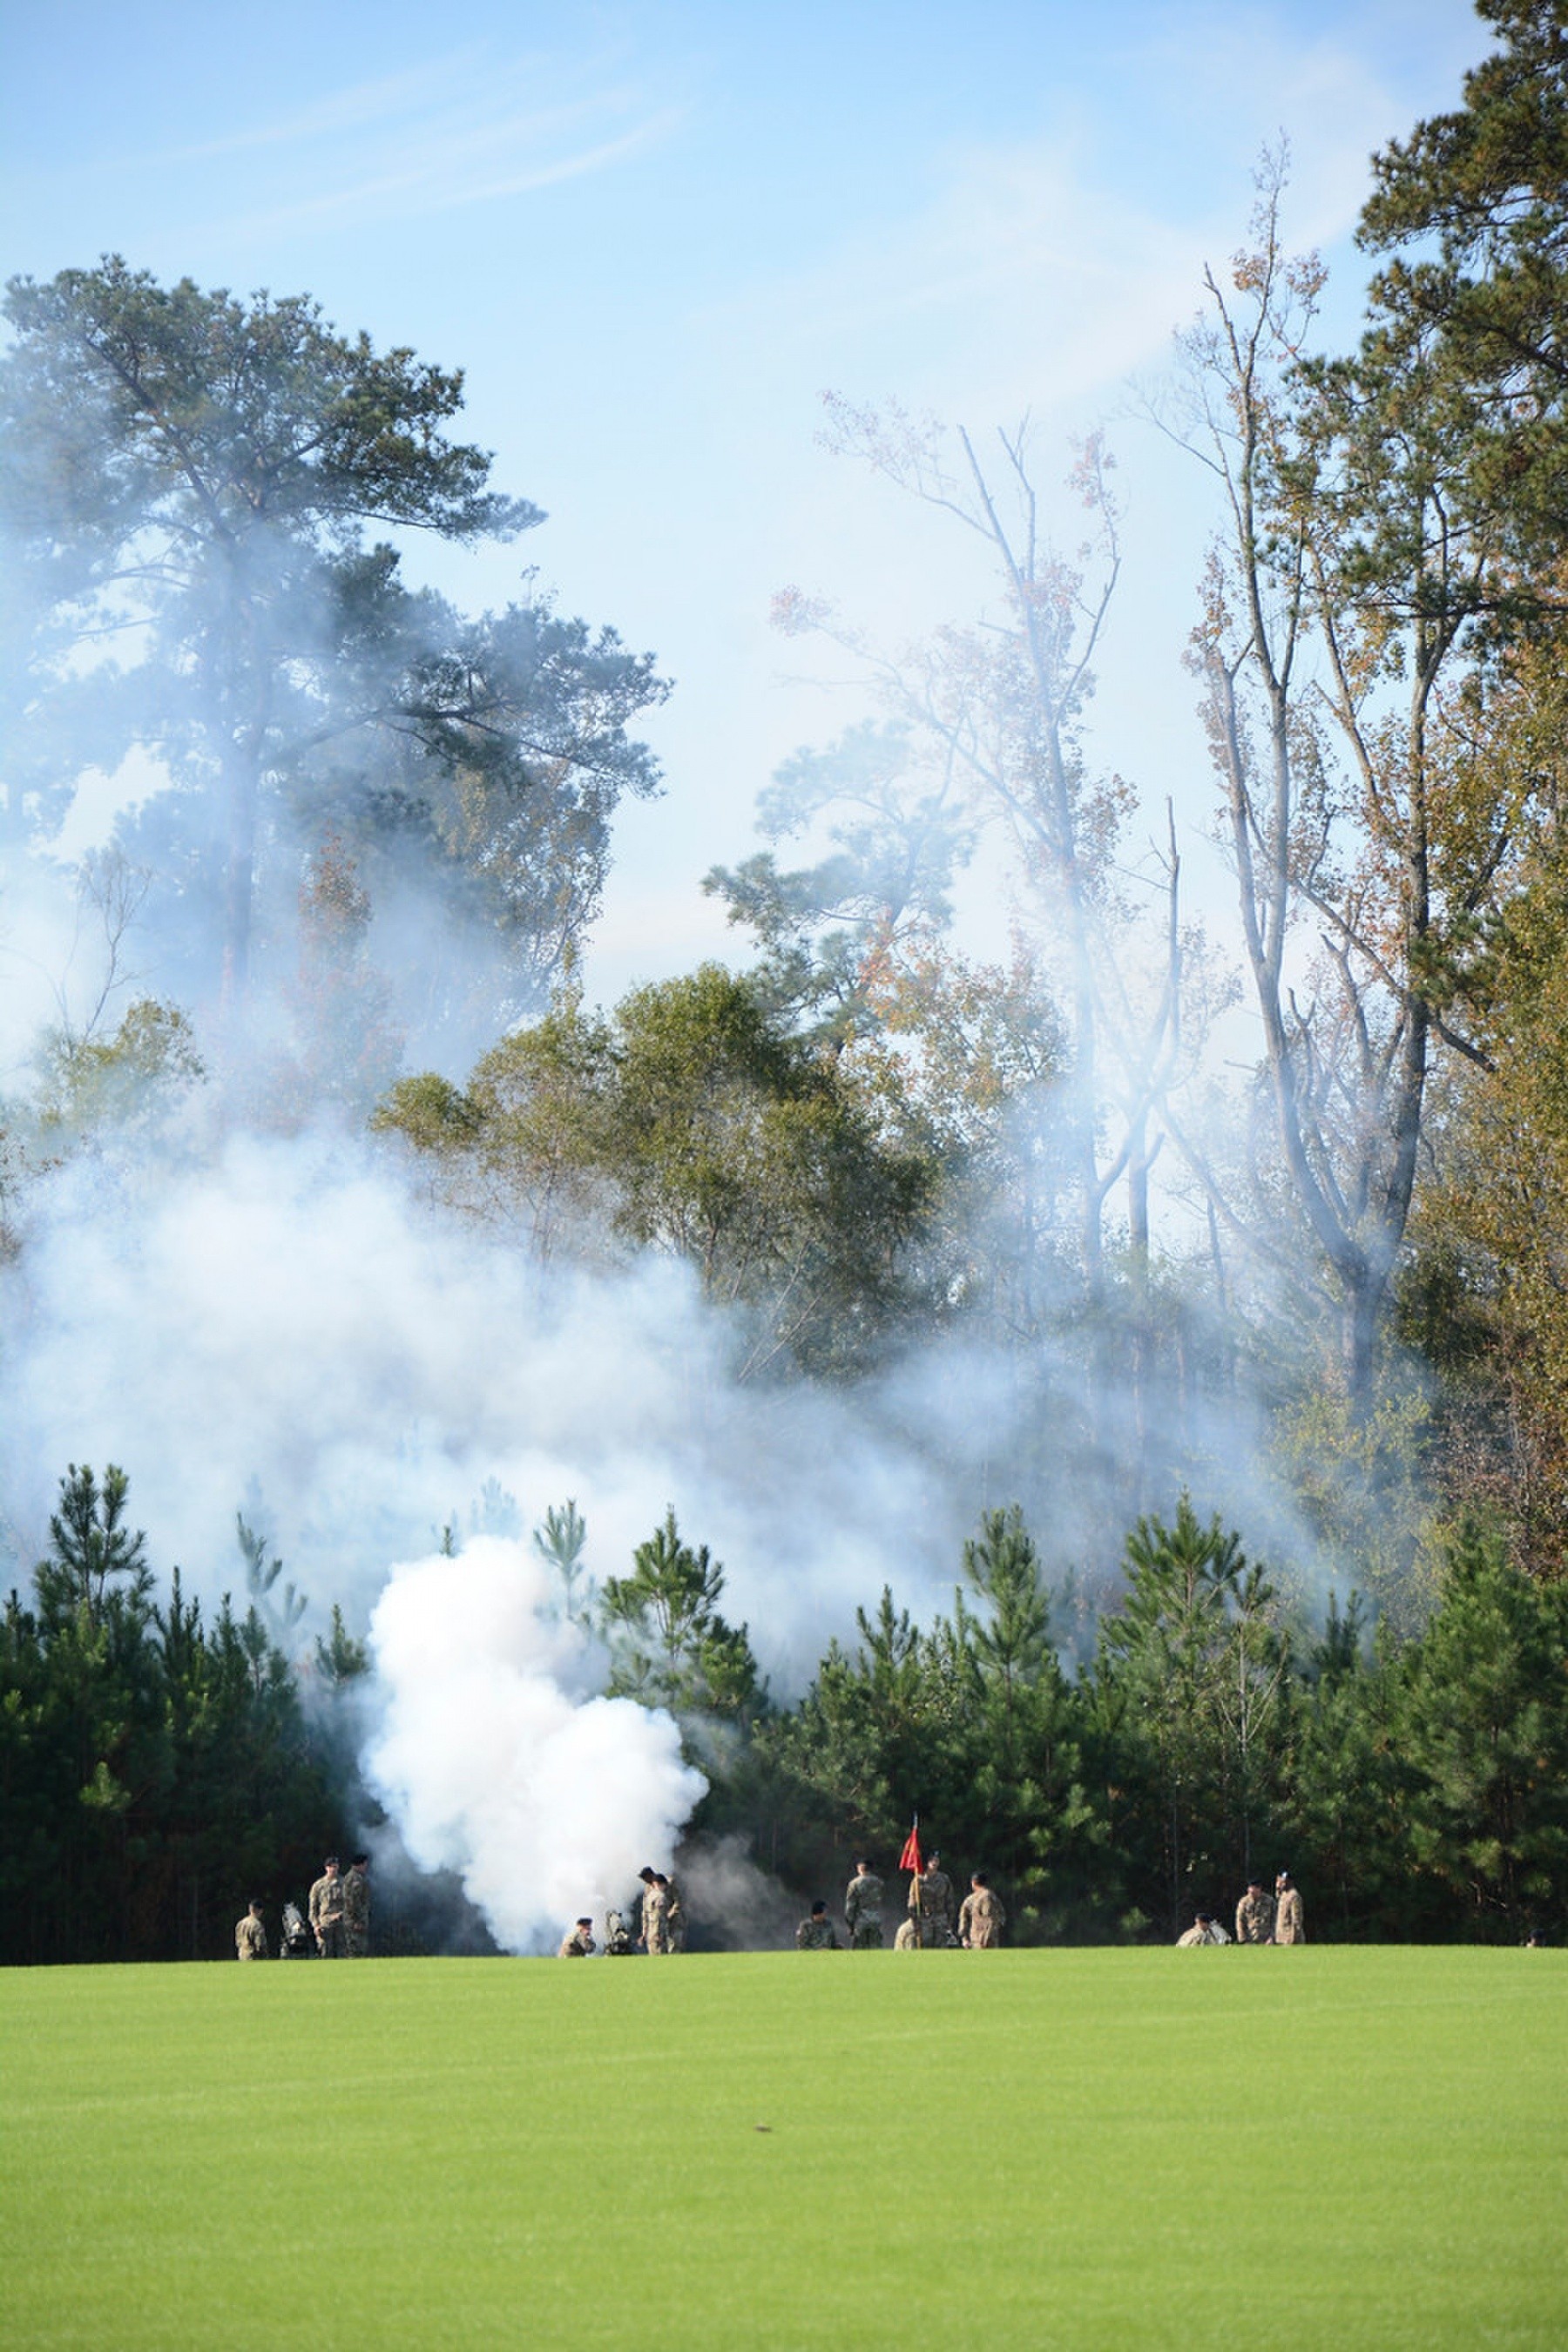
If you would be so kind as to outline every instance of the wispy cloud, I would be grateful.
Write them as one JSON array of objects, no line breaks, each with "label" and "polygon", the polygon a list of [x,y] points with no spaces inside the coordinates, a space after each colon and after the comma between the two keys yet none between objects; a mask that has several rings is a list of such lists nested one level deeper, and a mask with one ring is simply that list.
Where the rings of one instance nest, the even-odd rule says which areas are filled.
[{"label": "wispy cloud", "polygon": [[[1162,40],[1144,37],[1121,61],[1116,110],[1101,86],[1044,96],[1038,132],[1009,142],[960,140],[932,155],[926,202],[898,215],[853,222],[837,246],[765,285],[752,283],[713,311],[713,331],[737,349],[760,340],[764,322],[806,369],[858,392],[896,383],[906,399],[1006,415],[1114,399],[1127,373],[1152,363],[1198,304],[1204,263],[1221,264],[1245,237],[1258,152],[1288,121],[1294,156],[1286,230],[1297,243],[1332,245],[1347,236],[1365,190],[1367,153],[1402,117],[1375,68],[1339,39],[1217,1]],[[1229,97],[1217,120],[1207,84],[1215,57],[1225,58]]]},{"label": "wispy cloud", "polygon": [[322,93],[303,105],[219,125],[208,138],[121,162],[114,168],[121,181],[153,174],[173,189],[186,176],[202,190],[201,215],[211,233],[246,240],[303,226],[354,226],[501,201],[621,165],[674,135],[686,119],[686,108],[612,54],[571,58],[537,51],[502,55],[489,44],[468,44],[406,69]]}]

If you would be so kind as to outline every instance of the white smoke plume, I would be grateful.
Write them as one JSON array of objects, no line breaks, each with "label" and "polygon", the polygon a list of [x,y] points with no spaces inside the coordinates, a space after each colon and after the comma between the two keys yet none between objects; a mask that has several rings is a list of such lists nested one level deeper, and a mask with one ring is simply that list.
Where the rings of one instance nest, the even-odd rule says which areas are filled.
[{"label": "white smoke plume", "polygon": [[906,1605],[928,1606],[949,1596],[960,1541],[984,1499],[1003,1500],[1009,1401],[983,1363],[909,1364],[858,1393],[738,1385],[730,1372],[732,1335],[681,1265],[650,1256],[616,1276],[531,1266],[522,1252],[414,1200],[388,1160],[343,1139],[232,1137],[216,1151],[128,1169],[84,1156],[35,1188],[23,1255],[1,1273],[0,1480],[14,1524],[10,1574],[26,1573],[68,1462],[122,1465],[156,1560],[210,1599],[241,1587],[234,1515],[240,1506],[314,1606],[303,1632],[315,1634],[334,1601],[362,1630],[392,1562],[434,1546],[492,1481],[516,1500],[523,1534],[570,1496],[587,1519],[589,1572],[621,1574],[672,1503],[688,1538],[708,1544],[729,1573],[725,1614],[750,1619],[764,1669],[797,1687],[826,1643],[889,1580]]},{"label": "white smoke plume", "polygon": [[552,1596],[543,1566],[520,1540],[476,1537],[455,1558],[438,1555],[395,1567],[371,1616],[370,1638],[385,1710],[364,1761],[369,1780],[395,1816],[409,1855],[426,1870],[453,1870],[501,1946],[515,1952],[550,1948],[569,1920],[626,1903],[641,1864],[671,1853],[680,1827],[705,1790],[701,1775],[681,1762],[679,1729],[670,1717],[624,1699],[573,1694],[586,1667],[584,1637],[551,1612]]},{"label": "white smoke plume", "polygon": [[[680,1265],[651,1255],[618,1274],[531,1265],[524,1252],[417,1199],[395,1163],[363,1140],[193,1135],[142,1158],[84,1154],[34,1184],[22,1254],[0,1273],[1,1586],[26,1580],[68,1463],[121,1464],[157,1571],[181,1565],[188,1591],[247,1602],[235,1524],[238,1507],[311,1605],[294,1638],[306,1655],[338,1602],[353,1633],[372,1630],[378,1674],[363,1738],[371,1773],[418,1864],[457,1873],[502,1944],[529,1949],[582,1911],[624,1901],[639,1864],[665,1866],[702,1782],[680,1763],[674,1724],[628,1703],[593,1696],[583,1645],[542,1612],[545,1569],[528,1541],[548,1507],[574,1499],[587,1524],[587,1572],[622,1575],[667,1510],[726,1568],[725,1616],[748,1624],[760,1665],[781,1699],[803,1689],[833,1635],[854,1643],[856,1607],[874,1608],[883,1584],[921,1619],[951,1604],[963,1541],[985,1507],[1020,1501],[1052,1568],[1112,1573],[1124,1529],[1096,1500],[1095,1465],[1062,1442],[1048,1376],[1026,1387],[999,1357],[951,1344],[915,1350],[853,1391],[737,1382],[734,1335]],[[1242,1432],[1212,1433],[1194,1499],[1256,1534],[1265,1496]],[[790,1924],[727,1867],[692,1900],[727,1938],[776,1940]],[[507,1542],[480,1506],[486,1494],[511,1500]],[[444,1528],[463,1545],[458,1559],[438,1556]]]}]

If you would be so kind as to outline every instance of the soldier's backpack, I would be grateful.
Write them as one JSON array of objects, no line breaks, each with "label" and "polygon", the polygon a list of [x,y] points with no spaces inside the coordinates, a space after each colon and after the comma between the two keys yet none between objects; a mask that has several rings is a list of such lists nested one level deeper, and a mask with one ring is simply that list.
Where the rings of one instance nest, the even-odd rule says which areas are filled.
[{"label": "soldier's backpack", "polygon": [[632,1956],[635,1951],[635,1945],[623,1916],[618,1910],[610,1910],[605,1914],[605,1949],[607,1956]]}]

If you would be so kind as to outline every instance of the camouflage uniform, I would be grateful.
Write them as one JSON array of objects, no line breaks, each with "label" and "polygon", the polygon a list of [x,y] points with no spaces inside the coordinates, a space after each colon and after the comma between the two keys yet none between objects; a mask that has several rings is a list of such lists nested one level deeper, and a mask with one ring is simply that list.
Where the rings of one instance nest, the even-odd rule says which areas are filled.
[{"label": "camouflage uniform", "polygon": [[923,1948],[942,1948],[952,1939],[952,1890],[950,1879],[939,1867],[929,1867],[910,1885],[908,1908],[919,1924],[920,1941]]},{"label": "camouflage uniform", "polygon": [[363,1869],[352,1866],[342,1880],[343,1907],[342,1911],[345,1957],[367,1957],[370,1906],[369,1881]]},{"label": "camouflage uniform", "polygon": [[646,1885],[642,1899],[642,1937],[649,1956],[668,1953],[668,1898],[664,1890],[655,1885]]},{"label": "camouflage uniform", "polygon": [[802,1921],[797,1927],[795,1938],[797,1948],[802,1950],[837,1950],[840,1948],[832,1924],[827,1918],[812,1916]]},{"label": "camouflage uniform", "polygon": [[1246,1894],[1237,1904],[1235,1925],[1237,1944],[1268,1945],[1273,1938],[1275,1921],[1275,1904],[1273,1898],[1259,1887],[1258,1892]]},{"label": "camouflage uniform", "polygon": [[339,1877],[324,1874],[311,1885],[309,1900],[310,1923],[322,1958],[343,1957],[345,1952],[343,1920],[343,1881]]},{"label": "camouflage uniform", "polygon": [[235,1933],[237,1958],[241,1960],[266,1959],[268,1956],[268,1941],[262,1923],[248,1912],[237,1923]]},{"label": "camouflage uniform", "polygon": [[588,1928],[577,1925],[568,1933],[560,1945],[558,1956],[563,1958],[590,1956],[595,1949],[595,1941]]},{"label": "camouflage uniform", "polygon": [[900,1926],[895,1936],[894,1949],[900,1951],[916,1949],[921,1948],[914,1919],[910,1916],[906,1918]]},{"label": "camouflage uniform", "polygon": [[960,1942],[972,1949],[992,1948],[999,1946],[1001,1930],[1005,1923],[1006,1914],[1000,1899],[991,1888],[973,1889],[964,1899],[960,1910],[958,1930]]},{"label": "camouflage uniform", "polygon": [[875,1873],[862,1869],[848,1885],[845,1901],[845,1915],[853,1949],[881,1948],[883,1944],[882,1916],[883,1882]]},{"label": "camouflage uniform", "polygon": [[686,1949],[686,1921],[679,1888],[673,1878],[669,1878],[665,1890],[667,1906],[666,1948],[669,1953],[683,1953]]},{"label": "camouflage uniform", "polygon": [[1230,1940],[1214,1922],[1204,1924],[1196,1923],[1177,1938],[1177,1948],[1194,1948],[1207,1946],[1222,1946]]},{"label": "camouflage uniform", "polygon": [[1280,1889],[1277,1902],[1273,1940],[1276,1945],[1298,1945],[1305,1942],[1302,1903],[1300,1892],[1293,1885]]}]

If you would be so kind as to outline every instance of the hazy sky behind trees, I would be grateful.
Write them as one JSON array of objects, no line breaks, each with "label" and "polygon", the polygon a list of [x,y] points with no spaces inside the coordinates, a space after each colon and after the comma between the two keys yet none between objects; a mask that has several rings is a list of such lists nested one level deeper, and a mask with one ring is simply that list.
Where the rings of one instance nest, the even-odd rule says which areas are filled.
[{"label": "hazy sky behind trees", "polygon": [[[668,769],[668,797],[622,814],[617,865],[588,977],[603,997],[724,942],[721,911],[697,889],[707,866],[745,854],[754,796],[781,756],[858,716],[861,704],[793,682],[821,657],[769,632],[768,598],[786,582],[826,592],[883,635],[976,609],[985,587],[942,524],[816,447],[822,390],[935,409],[980,431],[1033,412],[1037,478],[1053,487],[1068,468],[1068,436],[1110,416],[1126,505],[1127,577],[1101,670],[1095,746],[1156,805],[1170,793],[1191,830],[1205,829],[1212,792],[1181,661],[1206,526],[1202,478],[1126,415],[1128,378],[1161,368],[1172,329],[1194,314],[1204,261],[1221,262],[1243,239],[1258,151],[1284,131],[1295,155],[1287,230],[1335,264],[1346,340],[1363,272],[1349,243],[1373,148],[1458,96],[1460,74],[1489,45],[1466,0],[1080,8],[1054,0],[978,0],[962,16],[931,2],[740,10],[713,0],[571,9],[474,4],[457,21],[405,4],[236,11],[67,0],[10,10],[0,42],[0,264],[43,278],[112,249],[163,278],[315,295],[336,324],[468,371],[468,432],[497,453],[498,483],[548,508],[552,520],[519,549],[413,551],[412,567],[474,604],[505,600],[522,562],[675,677],[678,693],[648,728]],[[85,803],[68,842],[85,846],[108,813]],[[1079,523],[1064,490],[1058,531],[1070,547]]]}]

